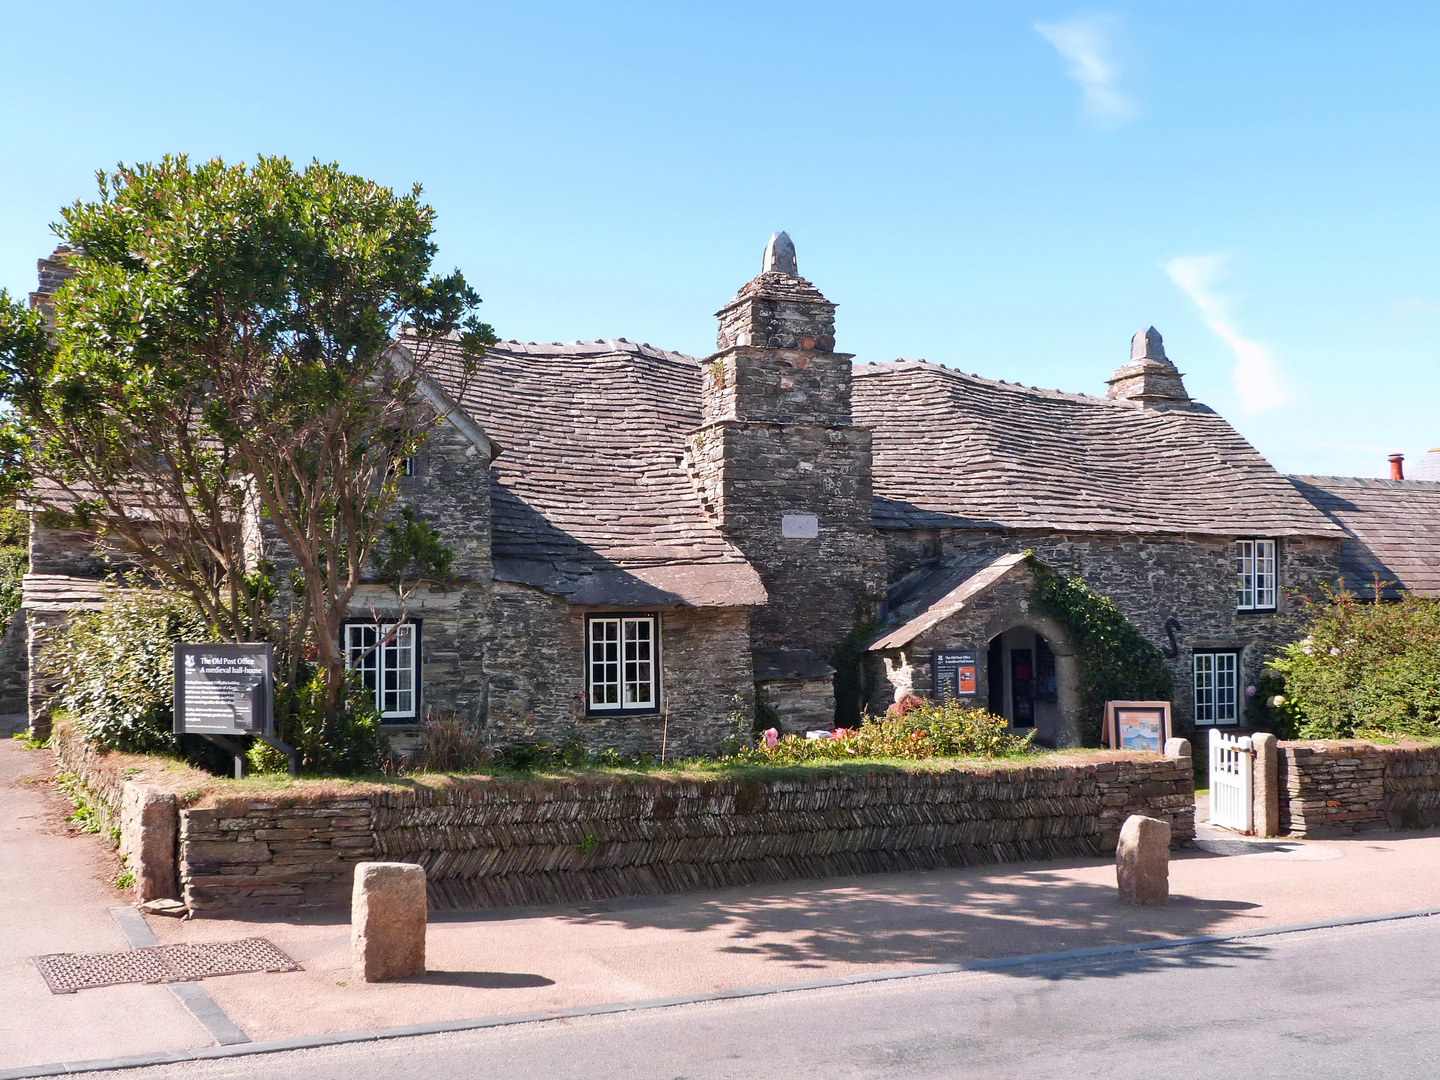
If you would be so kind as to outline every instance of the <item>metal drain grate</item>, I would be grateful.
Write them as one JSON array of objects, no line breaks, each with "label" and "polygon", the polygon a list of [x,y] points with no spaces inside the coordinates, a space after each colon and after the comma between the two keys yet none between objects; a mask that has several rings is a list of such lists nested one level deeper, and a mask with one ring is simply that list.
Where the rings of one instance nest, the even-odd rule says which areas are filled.
[{"label": "metal drain grate", "polygon": [[82,989],[125,984],[193,981],[213,976],[245,973],[297,971],[301,967],[267,939],[251,938],[230,942],[155,946],[120,952],[96,953],[62,953],[36,957],[34,961],[53,994],[67,994]]}]

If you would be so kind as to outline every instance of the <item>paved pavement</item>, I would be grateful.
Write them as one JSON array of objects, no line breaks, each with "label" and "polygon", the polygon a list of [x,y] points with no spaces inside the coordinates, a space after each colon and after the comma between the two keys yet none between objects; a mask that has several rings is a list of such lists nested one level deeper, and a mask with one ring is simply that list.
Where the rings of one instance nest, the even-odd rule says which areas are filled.
[{"label": "paved pavement", "polygon": [[[1171,863],[1172,904],[1139,910],[1118,904],[1109,860],[1075,860],[840,879],[589,905],[433,915],[428,944],[430,973],[424,979],[380,985],[357,984],[350,978],[346,913],[259,922],[148,920],[162,943],[267,936],[304,966],[300,973],[219,977],[200,984],[248,1038],[259,1040],[504,1014],[536,1012],[1095,946],[1235,931],[1374,913],[1440,907],[1440,833],[1382,834],[1331,842],[1254,843],[1210,833],[1201,841],[1214,849],[1182,854]],[[90,989],[65,998],[51,997],[27,957],[46,952],[126,947],[106,908],[118,901],[105,882],[115,865],[96,838],[64,836],[56,793],[22,782],[44,772],[49,752],[0,746],[0,854],[9,870],[0,881],[0,918],[24,930],[0,943],[0,990],[8,1007],[0,1021],[0,1067],[212,1045],[211,1036],[160,987]]]},{"label": "paved pavement", "polygon": [[108,908],[131,901],[110,884],[120,867],[106,838],[79,832],[65,823],[69,805],[53,787],[54,755],[48,750],[24,751],[18,740],[0,738],[0,1003],[0,1066],[183,1048],[210,1044],[211,1036],[167,990],[152,986],[125,986],[52,996],[30,958],[58,952],[123,950],[128,941]]},{"label": "paved pavement", "polygon": [[290,1080],[349,1080],[357,1076],[515,1080],[604,1077],[683,1077],[689,1080],[781,1076],[796,1078],[1064,1077],[1145,1078],[1183,1076],[1431,1078],[1440,1073],[1440,1029],[1434,1024],[1440,993],[1433,975],[1440,955],[1440,918],[1427,918],[1116,957],[1087,963],[1046,964],[999,974],[966,973],[502,1028],[160,1067],[122,1074],[135,1080]]}]

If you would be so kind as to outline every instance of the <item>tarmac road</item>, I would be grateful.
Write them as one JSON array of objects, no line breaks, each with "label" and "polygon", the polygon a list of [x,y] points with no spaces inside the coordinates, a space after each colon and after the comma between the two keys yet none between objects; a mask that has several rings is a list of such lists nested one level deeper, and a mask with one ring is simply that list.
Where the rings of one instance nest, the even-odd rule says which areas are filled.
[{"label": "tarmac road", "polygon": [[966,973],[492,1029],[175,1065],[106,1075],[127,1080],[293,1080],[540,1078],[736,1078],[1107,1077],[1217,1076],[1335,1078],[1440,1076],[1440,918],[1418,918],[1204,946],[1127,954],[1102,961],[1041,965],[999,973]]}]

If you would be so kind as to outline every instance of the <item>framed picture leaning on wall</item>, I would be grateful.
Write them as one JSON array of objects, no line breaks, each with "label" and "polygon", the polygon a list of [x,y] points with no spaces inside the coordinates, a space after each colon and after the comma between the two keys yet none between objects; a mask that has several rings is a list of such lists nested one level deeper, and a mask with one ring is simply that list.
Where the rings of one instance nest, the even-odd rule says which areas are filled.
[{"label": "framed picture leaning on wall", "polygon": [[1115,749],[1142,750],[1163,753],[1166,741],[1171,737],[1171,703],[1163,701],[1107,701],[1101,741]]}]

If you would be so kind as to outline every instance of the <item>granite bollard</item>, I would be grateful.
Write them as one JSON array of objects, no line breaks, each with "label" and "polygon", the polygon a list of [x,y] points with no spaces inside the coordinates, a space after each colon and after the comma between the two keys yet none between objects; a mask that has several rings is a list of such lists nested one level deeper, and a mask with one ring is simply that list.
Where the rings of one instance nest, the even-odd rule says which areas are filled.
[{"label": "granite bollard", "polygon": [[1171,828],[1168,822],[1141,815],[1130,815],[1123,825],[1116,851],[1117,880],[1120,897],[1123,902],[1140,905],[1167,903],[1169,899],[1168,870]]},{"label": "granite bollard", "polygon": [[1272,837],[1280,835],[1280,810],[1278,741],[1273,733],[1256,733],[1250,737],[1255,752],[1253,760],[1253,833],[1258,837]]},{"label": "granite bollard", "polygon": [[354,976],[367,983],[424,975],[427,914],[426,874],[422,866],[397,862],[360,862],[355,867],[352,900],[352,963]]}]

